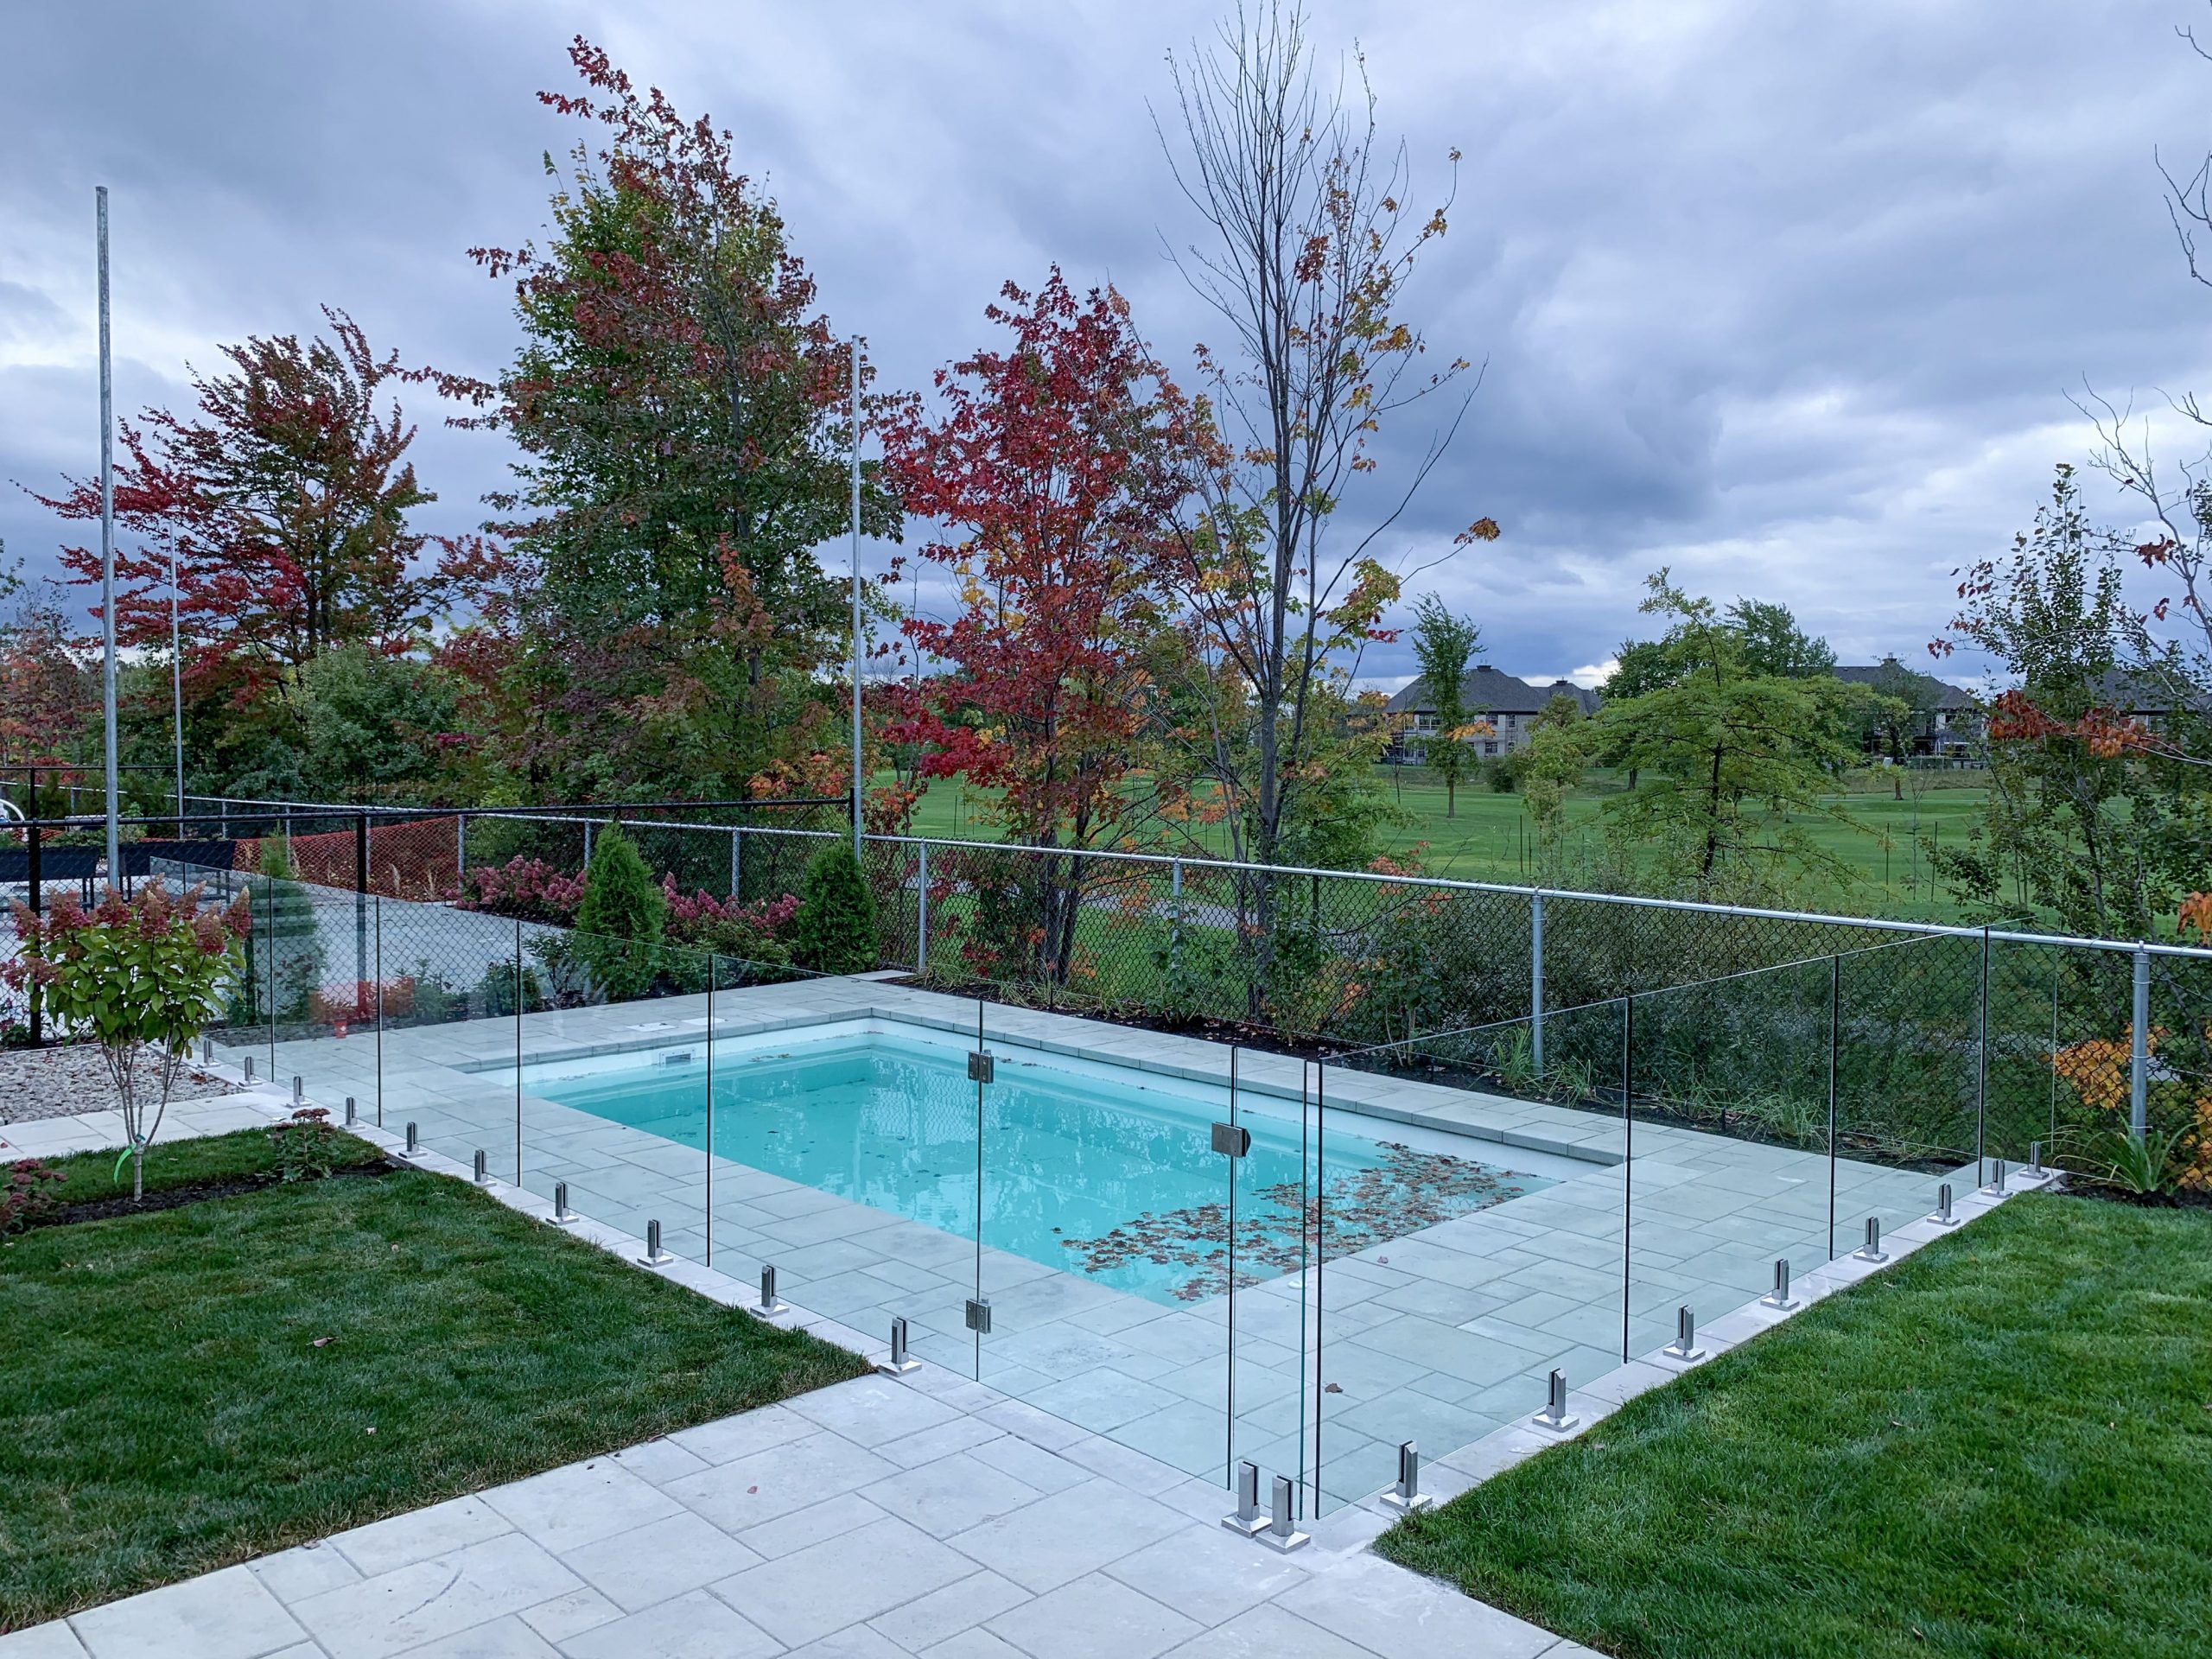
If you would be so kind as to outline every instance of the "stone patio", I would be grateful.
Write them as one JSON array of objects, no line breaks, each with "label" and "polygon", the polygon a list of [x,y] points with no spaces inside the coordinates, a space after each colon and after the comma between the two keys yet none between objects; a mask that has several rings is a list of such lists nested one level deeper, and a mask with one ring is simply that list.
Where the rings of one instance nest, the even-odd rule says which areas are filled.
[{"label": "stone patio", "polygon": [[[0,1638],[0,1659],[741,1659],[788,1655],[814,1659],[1583,1659],[1589,1650],[1382,1560],[1365,1548],[1395,1516],[1371,1497],[1303,1523],[1313,1541],[1286,1555],[1221,1528],[1222,1487],[950,1369],[925,1363],[905,1376],[865,1378],[367,1526]],[[1521,1416],[1427,1468],[1423,1488],[1441,1501],[1562,1440]],[[1607,1370],[1569,1397],[1577,1434],[1684,1368],[1655,1353]],[[290,1109],[287,1092],[265,1086],[179,1116],[180,1135],[272,1122]],[[1715,1355],[1794,1315],[1749,1303],[1707,1325],[1700,1340]],[[758,1307],[752,1286],[697,1262],[659,1269],[716,1301]],[[1807,1306],[1880,1269],[1848,1256],[1802,1276],[1796,1292]],[[780,1316],[859,1351],[881,1353],[865,1334],[796,1308]],[[97,1136],[112,1113],[24,1126],[54,1140]],[[580,1223],[579,1233],[632,1260],[643,1241],[602,1222]],[[1902,1257],[1941,1233],[1924,1219],[1897,1228],[1887,1243]],[[491,1194],[527,1214],[550,1215],[543,1198],[503,1182]],[[2025,1185],[1999,1195],[1970,1192],[1958,1206],[1968,1222]],[[466,1179],[460,1164],[425,1150],[423,1166]],[[396,1147],[396,1135],[365,1126],[367,1137]]]},{"label": "stone patio", "polygon": [[[413,1121],[424,1147],[466,1169],[480,1147],[494,1178],[543,1198],[563,1181],[576,1211],[630,1236],[658,1219],[670,1253],[749,1282],[772,1263],[785,1299],[882,1340],[893,1316],[906,1319],[916,1355],[1190,1474],[1224,1484],[1241,1459],[1298,1480],[1309,1513],[1364,1497],[1394,1478],[1398,1443],[1413,1439],[1432,1456],[1471,1444],[1529,1410],[1554,1367],[1579,1382],[1670,1339],[1680,1305],[1714,1313],[1760,1294],[1782,1256],[1802,1271],[1829,1258],[1827,1156],[1643,1123],[1629,1137],[1617,1118],[1331,1066],[1315,1108],[1313,1067],[1252,1050],[1236,1054],[1237,1111],[1301,1122],[1318,1137],[1415,1138],[1497,1166],[1535,1159],[1567,1177],[1543,1190],[1224,1295],[1173,1308],[929,1226],[526,1093],[518,1065],[745,1038],[839,1022],[930,1032],[997,1052],[1001,1068],[1063,1055],[1221,1087],[1226,1111],[1230,1051],[1207,1041],[943,995],[868,977],[805,980],[717,993],[711,1028],[704,995],[271,1043],[238,1047],[336,1113],[346,1096],[391,1132]],[[1834,1165],[1838,1249],[1852,1249],[1870,1214],[1890,1233],[1934,1207],[1936,1177],[1843,1160]],[[964,1325],[970,1297],[991,1303],[991,1334],[979,1338]],[[1633,1198],[1633,1252],[1624,1261],[1624,1188]]]}]

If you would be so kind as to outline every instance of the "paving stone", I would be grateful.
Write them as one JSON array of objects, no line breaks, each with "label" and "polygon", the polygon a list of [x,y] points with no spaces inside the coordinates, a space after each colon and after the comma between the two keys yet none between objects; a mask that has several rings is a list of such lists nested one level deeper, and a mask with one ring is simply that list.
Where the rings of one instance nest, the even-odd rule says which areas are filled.
[{"label": "paving stone", "polygon": [[288,1604],[340,1586],[359,1581],[362,1575],[336,1548],[324,1544],[286,1549],[249,1564],[249,1569],[279,1601]]},{"label": "paving stone", "polygon": [[790,1651],[789,1659],[907,1659],[908,1650],[866,1625],[855,1625]]},{"label": "paving stone", "polygon": [[559,1650],[518,1618],[509,1615],[407,1650],[405,1659],[560,1659]]},{"label": "paving stone", "polygon": [[986,1629],[1039,1659],[1150,1659],[1200,1632],[1201,1624],[1114,1579],[1096,1573],[1071,1581],[990,1621]]},{"label": "paving stone", "polygon": [[708,1592],[702,1589],[601,1625],[564,1641],[563,1647],[569,1659],[770,1659],[784,1651],[783,1646]]},{"label": "paving stone", "polygon": [[57,1620],[10,1634],[0,1634],[0,1659],[86,1659],[86,1650],[65,1621]]},{"label": "paving stone", "polygon": [[1220,1527],[1217,1516],[1210,1527],[1204,1524],[1178,1532],[1106,1567],[1107,1574],[1206,1625],[1216,1625],[1305,1581],[1309,1573],[1294,1557],[1280,1554]]},{"label": "paving stone", "polygon": [[378,1659],[540,1604],[579,1586],[580,1581],[547,1552],[525,1537],[511,1533],[309,1598],[292,1609],[299,1621],[334,1659]]},{"label": "paving stone", "polygon": [[870,1628],[894,1640],[903,1649],[920,1651],[1030,1599],[1030,1592],[995,1573],[981,1571],[911,1601],[870,1621]]},{"label": "paving stone", "polygon": [[836,1434],[824,1431],[670,1483],[664,1491],[734,1535],[837,1495],[869,1485],[895,1472],[893,1465]]},{"label": "paving stone", "polygon": [[563,1563],[626,1611],[634,1611],[758,1565],[763,1558],[696,1514],[683,1512],[562,1553]]},{"label": "paving stone", "polygon": [[[1166,1659],[1376,1659],[1371,1651],[1270,1604],[1253,1608],[1172,1650]],[[1482,1656],[1457,1654],[1440,1649],[1431,1659],[1482,1659]]]},{"label": "paving stone", "polygon": [[711,1465],[722,1464],[818,1433],[819,1426],[781,1404],[772,1404],[671,1434],[669,1442]]},{"label": "paving stone", "polygon": [[453,1500],[338,1534],[325,1545],[337,1548],[363,1576],[373,1576],[512,1530],[511,1523],[477,1496]]},{"label": "paving stone", "polygon": [[938,1538],[947,1538],[1038,1501],[1045,1494],[968,1453],[957,1453],[895,1474],[861,1491],[861,1497]]},{"label": "paving stone", "polygon": [[231,1567],[118,1601],[73,1616],[70,1624],[92,1659],[258,1659],[310,1635],[245,1566]]},{"label": "paving stone", "polygon": [[1122,1490],[1103,1479],[1095,1479],[1065,1491],[949,1541],[965,1555],[1039,1594],[1105,1566],[1188,1526],[1185,1517],[1169,1507]]},{"label": "paving stone", "polygon": [[713,1586],[714,1592],[785,1645],[801,1645],[851,1624],[862,1623],[973,1574],[973,1563],[928,1535],[894,1518],[887,1518],[848,1535],[817,1543]]},{"label": "paving stone", "polygon": [[923,1651],[923,1659],[1029,1659],[1018,1649],[983,1629],[971,1629]]},{"label": "paving stone", "polygon": [[620,1617],[623,1611],[603,1594],[586,1585],[525,1609],[518,1616],[533,1630],[550,1642],[560,1643],[575,1635]]},{"label": "paving stone", "polygon": [[608,1457],[580,1465],[571,1465],[485,1493],[486,1502],[525,1535],[556,1554],[679,1512],[677,1501]]},{"label": "paving stone", "polygon": [[1324,1578],[1314,1579],[1281,1597],[1276,1605],[1386,1659],[1430,1659],[1445,1653],[1464,1659],[1535,1659],[1557,1643],[1556,1636],[1372,1555],[1363,1554],[1340,1563]]},{"label": "paving stone", "polygon": [[613,1455],[624,1469],[657,1485],[709,1467],[708,1461],[665,1437],[632,1446]]},{"label": "paving stone", "polygon": [[856,1444],[871,1447],[949,1423],[961,1415],[956,1409],[887,1377],[872,1376],[810,1393],[788,1402],[791,1410]]}]

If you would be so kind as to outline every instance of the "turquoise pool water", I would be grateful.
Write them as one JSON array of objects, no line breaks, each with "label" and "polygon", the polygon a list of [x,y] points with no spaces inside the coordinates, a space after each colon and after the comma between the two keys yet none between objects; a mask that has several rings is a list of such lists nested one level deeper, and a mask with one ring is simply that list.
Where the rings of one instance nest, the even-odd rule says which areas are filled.
[{"label": "turquoise pool water", "polygon": [[[1249,1154],[1234,1161],[1211,1149],[1211,1125],[1229,1116],[1226,1091],[1166,1084],[1130,1069],[1051,1064],[1051,1056],[1020,1049],[999,1052],[995,1080],[981,1090],[966,1077],[963,1047],[874,1030],[806,1040],[717,1042],[714,1058],[714,1150],[721,1157],[962,1236],[1101,1282],[1172,1306],[1225,1290],[1230,1265],[1230,1173],[1236,1173],[1235,1272],[1241,1285],[1295,1270],[1318,1241],[1332,1258],[1553,1184],[1541,1177],[1339,1130],[1348,1114],[1331,1114],[1322,1145],[1300,1125],[1292,1101],[1287,1122],[1250,1109],[1237,1115],[1253,1135]],[[707,1144],[707,1070],[702,1043],[645,1054],[525,1069],[527,1092],[696,1148]]]}]

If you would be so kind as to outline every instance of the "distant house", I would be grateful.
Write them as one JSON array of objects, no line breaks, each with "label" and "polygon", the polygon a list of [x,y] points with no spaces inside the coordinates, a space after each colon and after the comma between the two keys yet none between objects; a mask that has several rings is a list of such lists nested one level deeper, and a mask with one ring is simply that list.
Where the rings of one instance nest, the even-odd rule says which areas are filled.
[{"label": "distant house", "polygon": [[[1558,695],[1572,697],[1585,715],[1593,713],[1600,702],[1598,693],[1561,679],[1535,684],[1484,664],[1473,669],[1462,683],[1461,705],[1470,721],[1487,722],[1491,732],[1464,740],[1478,754],[1492,757],[1506,754],[1528,745],[1530,721]],[[1437,731],[1436,711],[1424,681],[1418,677],[1387,702],[1389,715],[1411,716],[1396,738],[1387,759],[1399,762],[1419,761],[1427,738]]]},{"label": "distant house", "polygon": [[[1910,748],[1915,754],[1959,755],[1977,747],[1982,726],[1976,700],[1967,690],[1904,666],[1893,655],[1873,665],[1839,665],[1833,671],[1836,678],[1848,683],[1866,685],[1880,696],[1897,698],[1911,708]],[[1866,741],[1870,752],[1886,747],[1880,733],[1870,730]]]}]

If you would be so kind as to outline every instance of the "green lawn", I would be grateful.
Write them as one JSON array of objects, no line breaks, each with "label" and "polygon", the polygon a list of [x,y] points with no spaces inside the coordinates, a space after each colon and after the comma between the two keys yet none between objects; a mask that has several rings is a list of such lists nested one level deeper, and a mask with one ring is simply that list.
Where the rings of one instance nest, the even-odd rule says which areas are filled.
[{"label": "green lawn", "polygon": [[[0,1630],[15,1628],[858,1375],[865,1364],[841,1350],[716,1306],[442,1177],[407,1171],[268,1189],[140,1216],[33,1230],[0,1245]],[[265,1135],[254,1130],[214,1141],[160,1147],[149,1169],[204,1180],[257,1167]],[[106,1192],[111,1156],[66,1160],[71,1175]]]},{"label": "green lawn", "polygon": [[1574,1441],[1545,1452],[1433,1514],[1400,1524],[1377,1545],[1386,1555],[1607,1653],[1681,1659],[1929,1655],[2174,1658],[2206,1653],[2212,1615],[2212,1211],[2149,1211],[2063,1197],[2028,1197],[1626,1408]]},{"label": "green lawn", "polygon": [[[1942,846],[1961,839],[1983,812],[1986,791],[1961,774],[1920,773],[1918,798],[1904,773],[1876,787],[1840,794],[1834,798],[1863,828],[1818,817],[1803,823],[1816,844],[1849,867],[1856,879],[1848,883],[1809,878],[1791,901],[1798,907],[1942,921],[1956,920],[1959,912],[1933,879],[1923,842]],[[1382,839],[1392,852],[1419,851],[1429,873],[1461,879],[1526,885],[1537,880],[1531,823],[1521,795],[1493,792],[1477,780],[1462,786],[1448,817],[1446,790],[1421,767],[1376,767],[1376,784],[1406,815],[1406,822],[1387,829]],[[931,783],[915,806],[914,833],[931,837],[993,841],[1004,838],[989,813],[989,794],[951,779]],[[1600,776],[1569,798],[1565,810],[1570,833],[1597,845],[1604,801],[1621,790],[1620,780]],[[1206,850],[1226,856],[1226,839],[1213,832]],[[885,772],[876,781],[887,787],[893,778]]]}]

